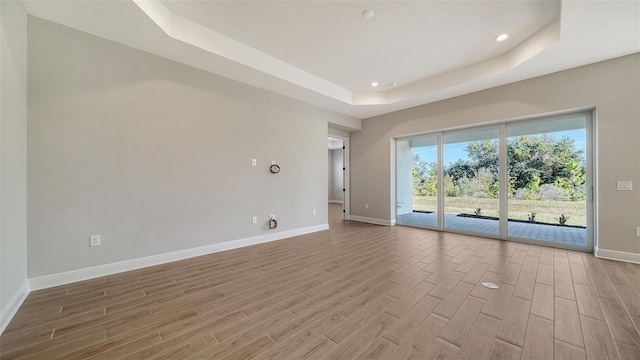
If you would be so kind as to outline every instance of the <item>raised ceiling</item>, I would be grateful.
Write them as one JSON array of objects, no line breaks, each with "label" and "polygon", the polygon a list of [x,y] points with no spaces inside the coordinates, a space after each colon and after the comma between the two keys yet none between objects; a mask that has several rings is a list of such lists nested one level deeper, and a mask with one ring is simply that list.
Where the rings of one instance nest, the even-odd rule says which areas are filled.
[{"label": "raised ceiling", "polygon": [[[605,2],[591,1],[298,1],[154,1],[128,0],[115,2],[95,1],[27,1],[27,9],[30,14],[255,86],[357,118],[365,118],[632,53],[640,52],[640,1]],[[503,32],[510,35],[506,41],[498,42],[494,39]],[[372,17],[361,16],[366,9],[374,12]],[[380,85],[372,88],[374,80]]]},{"label": "raised ceiling", "polygon": [[[400,87],[504,54],[559,17],[560,5],[558,1],[516,2],[403,2],[255,2],[208,2],[162,1],[168,10],[175,14],[194,21],[262,52],[271,55],[305,71],[316,75],[352,92],[388,91],[386,84],[396,82]],[[496,42],[495,37],[507,31],[512,34],[508,41]],[[374,12],[370,19],[361,15],[366,9]],[[374,89],[369,85],[375,80],[381,85]]]}]

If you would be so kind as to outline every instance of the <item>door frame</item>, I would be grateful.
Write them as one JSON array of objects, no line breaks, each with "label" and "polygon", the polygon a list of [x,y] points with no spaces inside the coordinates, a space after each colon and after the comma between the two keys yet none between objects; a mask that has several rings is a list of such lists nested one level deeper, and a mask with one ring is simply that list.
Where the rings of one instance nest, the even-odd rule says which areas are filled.
[{"label": "door frame", "polygon": [[349,199],[350,189],[350,179],[349,148],[350,150],[349,141],[349,137],[328,133],[328,137],[341,140],[343,141],[343,203],[343,220],[350,220],[350,203]]},{"label": "door frame", "polygon": [[[525,124],[529,122],[552,121],[579,116],[585,116],[586,121],[585,128],[586,132],[585,157],[586,214],[587,222],[586,247],[578,247],[567,244],[549,241],[548,246],[573,250],[593,252],[597,248],[598,240],[598,223],[597,142],[597,120],[595,108],[584,108],[546,114],[494,121],[445,129],[415,133],[399,136],[391,137],[391,206],[393,223],[397,223],[396,199],[397,195],[397,142],[428,136],[436,136],[438,140],[438,184],[443,184],[444,172],[444,136],[449,133],[497,128],[499,133],[499,188],[500,194],[506,194],[508,190],[507,147],[507,125],[512,124]],[[437,198],[438,220],[437,227],[428,227],[410,224],[402,225],[432,230],[449,232],[545,246],[546,242],[542,240],[508,237],[508,218],[500,216],[499,235],[497,237],[490,234],[457,230],[444,227],[444,186],[438,186]],[[508,196],[501,196],[498,198],[500,211],[508,215]]]}]

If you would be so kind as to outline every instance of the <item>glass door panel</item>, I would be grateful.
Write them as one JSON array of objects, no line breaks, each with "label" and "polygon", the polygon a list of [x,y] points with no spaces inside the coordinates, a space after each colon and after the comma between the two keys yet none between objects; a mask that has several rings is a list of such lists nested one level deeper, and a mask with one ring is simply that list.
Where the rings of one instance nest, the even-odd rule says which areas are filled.
[{"label": "glass door panel", "polygon": [[590,247],[587,235],[588,218],[587,193],[590,183],[587,171],[587,116],[574,116],[576,117],[554,120],[507,124],[507,165],[509,177],[508,188],[508,237],[559,243],[565,246],[586,249]]},{"label": "glass door panel", "polygon": [[444,197],[444,228],[464,232],[490,234],[495,237],[499,236],[499,140],[499,128],[484,129],[445,133],[443,149],[444,153],[444,171],[443,175]]},{"label": "glass door panel", "polygon": [[438,158],[438,137],[434,135],[396,141],[396,160],[397,218],[397,224],[434,228],[438,226],[437,196],[438,182],[437,166]]}]

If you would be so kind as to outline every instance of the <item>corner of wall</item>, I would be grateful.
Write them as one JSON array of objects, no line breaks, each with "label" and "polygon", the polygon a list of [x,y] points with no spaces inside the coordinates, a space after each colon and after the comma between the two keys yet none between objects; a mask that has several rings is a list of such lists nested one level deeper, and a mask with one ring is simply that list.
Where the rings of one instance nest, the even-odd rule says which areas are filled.
[{"label": "corner of wall", "polygon": [[0,336],[4,331],[10,322],[15,315],[22,304],[30,292],[29,283],[26,278],[22,285],[19,289],[10,300],[9,302],[0,314]]},{"label": "corner of wall", "polygon": [[27,136],[27,46],[28,16],[22,1],[0,1],[0,34],[2,38],[0,42],[0,73],[2,73],[2,81],[0,85],[0,129],[0,170],[2,186],[0,192],[0,268],[0,335],[3,332],[29,293],[27,274],[27,212],[26,208],[27,198],[26,188]]}]

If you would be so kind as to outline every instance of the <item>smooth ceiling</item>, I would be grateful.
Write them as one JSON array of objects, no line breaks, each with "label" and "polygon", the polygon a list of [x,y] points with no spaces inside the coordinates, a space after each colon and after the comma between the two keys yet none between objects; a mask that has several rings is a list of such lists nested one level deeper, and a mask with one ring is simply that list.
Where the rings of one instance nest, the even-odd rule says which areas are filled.
[{"label": "smooth ceiling", "polygon": [[[274,1],[152,1],[138,0],[108,1],[52,1],[26,1],[29,14],[273,92],[322,107],[353,118],[362,119],[634,53],[640,52],[640,1]],[[509,39],[500,43],[493,40],[499,33],[510,33]],[[367,9],[375,11],[369,20],[360,15]],[[381,86],[371,88],[372,81],[377,81]]]},{"label": "smooth ceiling", "polygon": [[[333,1],[297,2],[266,1],[262,2],[232,1],[195,2],[189,1],[163,1],[164,5],[172,12],[199,23],[211,29],[325,79],[350,91],[385,91],[385,84],[394,82],[402,86],[503,54],[533,35],[560,15],[560,1],[524,1],[518,2],[490,1],[439,2],[435,1],[395,2],[337,2]],[[496,42],[494,37],[505,32],[512,34],[508,41]],[[360,15],[366,10],[372,10],[375,15],[369,19]],[[377,89],[369,86],[374,80],[381,84]]]}]

